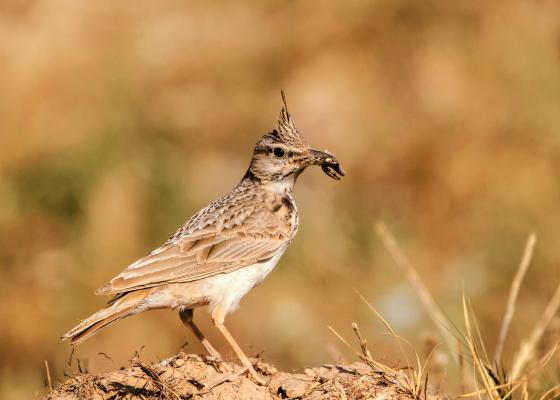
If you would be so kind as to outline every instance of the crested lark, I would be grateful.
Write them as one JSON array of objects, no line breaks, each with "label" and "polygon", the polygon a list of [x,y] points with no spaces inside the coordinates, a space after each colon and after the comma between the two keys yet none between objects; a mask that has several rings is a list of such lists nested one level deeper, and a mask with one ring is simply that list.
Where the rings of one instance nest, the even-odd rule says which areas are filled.
[{"label": "crested lark", "polygon": [[256,144],[248,170],[239,184],[230,192],[196,213],[163,245],[129,266],[107,284],[97,290],[96,294],[114,294],[107,307],[97,312],[66,333],[62,338],[76,345],[106,326],[122,318],[152,309],[166,308],[179,309],[180,318],[201,342],[209,353],[218,360],[223,359],[203,335],[193,321],[193,309],[207,304],[212,321],[230,344],[244,366],[258,382],[262,383],[249,360],[224,325],[225,316],[237,308],[242,297],[264,280],[274,267],[295,236],[298,225],[298,213],[292,194],[293,187],[299,174],[308,166],[319,165],[328,176],[338,180],[344,173],[335,157],[328,152],[312,150],[297,129],[288,111],[285,98],[282,92],[283,106],[275,129],[261,138]]}]

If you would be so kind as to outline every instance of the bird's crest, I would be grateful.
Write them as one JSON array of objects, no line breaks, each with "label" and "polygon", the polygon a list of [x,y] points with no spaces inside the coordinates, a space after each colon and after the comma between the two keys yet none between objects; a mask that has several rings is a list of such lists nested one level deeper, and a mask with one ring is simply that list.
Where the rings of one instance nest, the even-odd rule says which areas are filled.
[{"label": "bird's crest", "polygon": [[281,93],[283,104],[277,123],[276,132],[283,142],[287,144],[305,148],[309,148],[309,146],[303,137],[299,132],[295,125],[295,123],[290,114],[288,110],[287,103],[284,91],[282,89]]}]

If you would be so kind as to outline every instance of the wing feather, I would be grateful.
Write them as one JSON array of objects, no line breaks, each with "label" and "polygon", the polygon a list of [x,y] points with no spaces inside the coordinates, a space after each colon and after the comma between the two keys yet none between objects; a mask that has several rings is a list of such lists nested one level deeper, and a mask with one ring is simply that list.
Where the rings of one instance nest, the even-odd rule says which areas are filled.
[{"label": "wing feather", "polygon": [[269,259],[288,244],[297,226],[269,211],[264,205],[261,196],[239,185],[235,190],[214,202],[196,214],[163,245],[145,257],[130,265],[106,285],[97,290],[96,294],[116,294],[176,282],[189,282],[232,271]]},{"label": "wing feather", "polygon": [[226,273],[270,258],[285,244],[285,240],[280,240],[276,238],[258,238],[248,235],[243,235],[235,237],[215,235],[215,236],[186,243],[168,243],[156,251],[132,264],[107,285],[96,291],[103,294],[124,292],[174,282],[190,282],[218,274]]}]

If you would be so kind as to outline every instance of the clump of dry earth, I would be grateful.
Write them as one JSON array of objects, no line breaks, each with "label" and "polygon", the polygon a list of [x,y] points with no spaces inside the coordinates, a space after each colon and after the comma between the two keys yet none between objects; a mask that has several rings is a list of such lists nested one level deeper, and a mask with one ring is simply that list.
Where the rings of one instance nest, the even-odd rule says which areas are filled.
[{"label": "clump of dry earth", "polygon": [[[175,356],[154,364],[146,363],[137,358],[131,360],[130,365],[119,370],[98,374],[77,373],[69,377],[45,397],[49,400],[90,399],[103,400],[131,399],[200,400],[237,400],[308,399],[312,400],[335,399],[393,399],[397,400],[426,399],[425,395],[415,396],[405,387],[382,372],[373,370],[370,366],[359,362],[348,365],[326,365],[316,368],[308,368],[302,373],[293,373],[279,372],[273,367],[259,360],[254,360],[256,369],[266,378],[267,384],[263,386],[254,382],[239,365],[227,362],[219,366],[202,357],[181,352]],[[437,397],[427,396],[428,399],[435,400]]]}]

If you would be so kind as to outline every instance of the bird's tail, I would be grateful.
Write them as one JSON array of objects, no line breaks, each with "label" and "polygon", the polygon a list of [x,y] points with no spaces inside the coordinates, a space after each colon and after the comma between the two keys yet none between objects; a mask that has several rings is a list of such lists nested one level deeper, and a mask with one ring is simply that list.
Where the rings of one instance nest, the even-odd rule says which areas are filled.
[{"label": "bird's tail", "polygon": [[118,297],[107,307],[98,311],[83,321],[61,337],[62,340],[69,340],[72,345],[80,343],[110,324],[120,319],[128,316],[134,314],[149,294],[149,289],[145,289],[127,293]]}]

